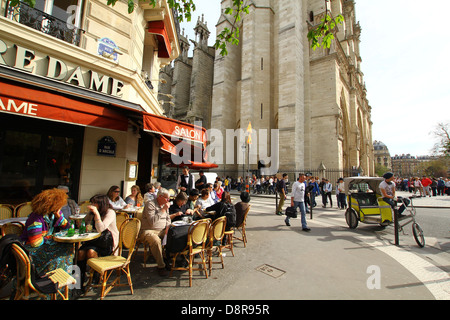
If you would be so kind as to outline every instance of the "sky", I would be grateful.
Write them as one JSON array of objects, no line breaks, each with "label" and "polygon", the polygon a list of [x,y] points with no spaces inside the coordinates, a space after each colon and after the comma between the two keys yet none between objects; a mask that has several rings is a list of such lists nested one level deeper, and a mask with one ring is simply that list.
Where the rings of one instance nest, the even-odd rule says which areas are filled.
[{"label": "sky", "polygon": [[[450,112],[445,110],[450,100],[450,56],[450,42],[446,36],[448,24],[445,14],[450,12],[450,0],[431,0],[425,3],[417,0],[356,0],[356,19],[361,25],[361,35],[360,52],[362,60],[361,66],[367,91],[367,98],[372,109],[372,132],[373,140],[382,141],[389,149],[391,156],[405,154],[416,156],[429,155],[434,145],[437,141],[433,133],[438,123],[450,123]],[[185,23],[181,24],[190,39],[195,40],[193,29],[198,17],[204,14],[211,34],[208,45],[213,45],[215,40],[215,27],[220,15],[220,0],[195,0],[197,7],[190,24]]]}]

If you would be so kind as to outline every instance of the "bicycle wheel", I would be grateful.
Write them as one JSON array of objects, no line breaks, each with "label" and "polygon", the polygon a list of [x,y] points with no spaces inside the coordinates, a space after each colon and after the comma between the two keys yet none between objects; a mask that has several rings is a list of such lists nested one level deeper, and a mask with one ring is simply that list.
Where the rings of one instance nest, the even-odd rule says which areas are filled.
[{"label": "bicycle wheel", "polygon": [[415,240],[419,247],[423,248],[425,245],[425,239],[423,234],[423,230],[421,228],[418,224],[414,222],[412,226],[412,229]]},{"label": "bicycle wheel", "polygon": [[355,229],[358,225],[359,220],[358,217],[358,216],[354,209],[348,208],[345,213],[345,218],[348,225],[350,229]]}]

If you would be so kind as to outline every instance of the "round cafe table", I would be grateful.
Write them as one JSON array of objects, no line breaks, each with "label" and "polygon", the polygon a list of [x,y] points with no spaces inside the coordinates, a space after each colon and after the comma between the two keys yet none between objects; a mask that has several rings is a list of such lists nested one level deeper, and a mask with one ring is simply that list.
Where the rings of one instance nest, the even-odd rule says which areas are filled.
[{"label": "round cafe table", "polygon": [[77,264],[78,254],[79,247],[81,242],[89,241],[100,237],[101,233],[97,232],[93,232],[80,234],[76,234],[71,237],[66,236],[67,232],[68,231],[62,231],[64,232],[59,232],[54,235],[53,236],[53,240],[57,242],[66,243],[73,243],[75,252],[74,253],[74,265],[76,265]]}]

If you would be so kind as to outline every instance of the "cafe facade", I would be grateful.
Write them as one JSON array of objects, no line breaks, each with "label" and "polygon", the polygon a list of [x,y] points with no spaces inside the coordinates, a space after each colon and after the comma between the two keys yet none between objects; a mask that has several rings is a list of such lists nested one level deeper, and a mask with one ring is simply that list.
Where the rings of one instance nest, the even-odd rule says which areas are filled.
[{"label": "cafe facade", "polygon": [[205,145],[205,129],[166,118],[158,98],[159,70],[177,57],[179,53],[176,18],[165,0],[157,2],[156,7],[140,3],[130,15],[127,10],[127,3],[118,1],[113,8],[104,1],[77,0],[63,4],[46,0],[37,0],[34,9],[23,4],[11,9],[8,1],[0,0],[0,203],[16,204],[27,201],[42,190],[60,185],[68,185],[73,199],[80,202],[88,199],[96,193],[106,193],[110,186],[119,185],[122,189],[122,196],[128,195],[133,184],[142,186],[157,179],[162,155],[174,153],[173,137]]}]

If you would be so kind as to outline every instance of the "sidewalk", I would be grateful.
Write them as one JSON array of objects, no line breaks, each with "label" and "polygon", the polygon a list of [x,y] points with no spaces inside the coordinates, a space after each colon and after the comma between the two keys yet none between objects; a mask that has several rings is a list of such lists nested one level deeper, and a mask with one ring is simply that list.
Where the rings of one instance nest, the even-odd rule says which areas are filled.
[{"label": "sidewalk", "polygon": [[[445,196],[419,197],[413,199],[413,203],[415,207],[430,208],[446,208],[450,209],[450,196],[444,195]],[[273,198],[275,202],[275,195],[271,194],[272,195],[262,194],[253,194],[251,191],[251,197],[262,197]],[[400,191],[397,191],[396,194],[397,196],[408,197],[412,196],[414,194],[412,193]],[[236,190],[231,190],[231,194],[235,199],[239,199],[239,195],[240,193]],[[317,196],[316,201],[321,205],[321,196]],[[335,202],[336,197],[333,193],[333,201]],[[289,200],[289,193],[288,198]]]},{"label": "sidewalk", "polygon": [[[412,237],[404,237],[400,247],[394,246],[392,231],[388,228],[380,234],[373,226],[362,226],[352,231],[346,226],[342,211],[332,208],[317,210],[313,220],[307,219],[311,232],[303,232],[299,219],[291,219],[291,227],[286,227],[283,216],[274,215],[274,196],[254,196],[251,201],[252,206],[247,221],[247,231],[248,243],[246,249],[241,241],[235,241],[235,257],[228,251],[225,258],[225,269],[215,264],[211,275],[207,280],[204,274],[194,270],[193,287],[189,287],[188,272],[175,271],[172,277],[159,277],[155,270],[156,263],[150,258],[145,269],[142,265],[142,254],[137,255],[131,265],[134,292],[133,296],[127,287],[114,288],[104,300],[177,300],[171,313],[181,314],[181,308],[190,305],[211,305],[212,301],[225,300],[238,305],[240,301],[279,300],[320,300],[324,299],[339,300],[399,300],[404,299],[421,300],[450,299],[450,279],[447,272],[419,256],[416,252],[426,253],[431,257],[436,254],[436,249],[427,247],[418,250]],[[83,300],[98,300],[98,295],[91,291]],[[441,265],[446,266],[450,264],[450,259],[447,253]],[[238,198],[237,193],[233,193],[233,198]]]}]

